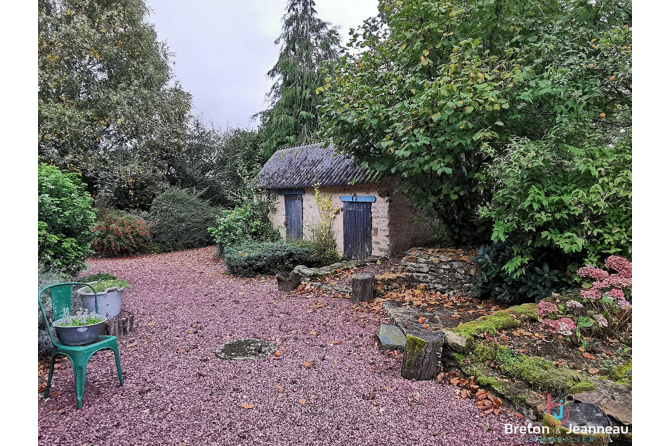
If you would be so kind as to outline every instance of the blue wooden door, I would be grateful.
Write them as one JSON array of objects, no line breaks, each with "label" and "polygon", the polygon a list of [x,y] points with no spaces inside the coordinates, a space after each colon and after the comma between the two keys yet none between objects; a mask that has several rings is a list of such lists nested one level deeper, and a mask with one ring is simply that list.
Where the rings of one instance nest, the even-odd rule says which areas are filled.
[{"label": "blue wooden door", "polygon": [[372,249],[372,240],[371,203],[367,202],[344,202],[343,222],[344,244],[344,259],[366,259],[371,255]]},{"label": "blue wooden door", "polygon": [[301,239],[303,235],[302,214],[302,195],[284,195],[285,199],[286,233],[287,238]]}]

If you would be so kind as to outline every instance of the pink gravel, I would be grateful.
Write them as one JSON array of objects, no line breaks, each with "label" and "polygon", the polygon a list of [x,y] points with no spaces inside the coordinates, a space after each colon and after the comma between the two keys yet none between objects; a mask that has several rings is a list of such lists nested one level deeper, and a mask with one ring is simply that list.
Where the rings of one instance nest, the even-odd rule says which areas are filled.
[{"label": "pink gravel", "polygon": [[[319,299],[277,292],[274,277],[243,279],[226,275],[224,263],[214,260],[215,247],[132,258],[91,260],[89,273],[108,272],[128,281],[133,289],[124,293],[123,309],[134,312],[136,329],[118,341],[126,386],[119,387],[113,359],[98,351],[89,364],[82,411],[76,409],[72,367],[68,360],[62,362],[66,369],[55,371],[51,389],[61,394],[47,399],[39,398],[39,443],[43,445],[77,444],[116,445],[210,445],[387,445],[514,445],[526,441],[521,435],[504,434],[504,423],[517,424],[523,422],[505,412],[502,416],[482,415],[472,399],[457,399],[457,388],[434,381],[413,382],[400,377],[402,356],[393,357],[378,350],[375,344],[376,323],[369,314],[354,313],[351,303],[343,299],[322,299],[323,306],[315,305]],[[281,356],[252,361],[224,361],[213,356],[216,349],[231,340],[248,337],[272,340],[280,345]]]}]

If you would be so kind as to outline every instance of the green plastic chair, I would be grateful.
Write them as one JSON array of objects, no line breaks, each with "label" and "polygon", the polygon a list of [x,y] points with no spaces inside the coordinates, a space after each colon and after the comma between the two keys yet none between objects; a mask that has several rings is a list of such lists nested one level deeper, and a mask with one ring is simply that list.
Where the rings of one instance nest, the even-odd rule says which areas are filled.
[{"label": "green plastic chair", "polygon": [[83,398],[87,365],[92,355],[100,350],[109,349],[114,351],[119,379],[121,387],[124,384],[120,360],[117,340],[115,336],[101,336],[92,343],[80,346],[70,346],[62,344],[54,338],[51,327],[42,304],[42,294],[49,289],[54,312],[54,321],[64,317],[72,311],[72,290],[74,286],[81,285],[87,286],[93,290],[95,301],[95,311],[98,312],[97,294],[91,285],[77,282],[67,282],[47,286],[38,293],[38,302],[52,342],[54,347],[51,357],[48,381],[44,395],[46,399],[49,395],[54,366],[54,362],[57,355],[66,355],[73,364],[77,405],[77,409],[81,409]]}]

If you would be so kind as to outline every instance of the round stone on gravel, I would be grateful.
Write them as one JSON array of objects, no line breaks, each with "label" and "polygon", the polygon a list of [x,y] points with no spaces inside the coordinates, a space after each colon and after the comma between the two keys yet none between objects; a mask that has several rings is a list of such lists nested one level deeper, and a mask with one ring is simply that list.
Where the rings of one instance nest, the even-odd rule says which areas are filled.
[{"label": "round stone on gravel", "polygon": [[218,349],[215,354],[218,358],[226,360],[244,360],[261,359],[266,357],[280,348],[277,345],[271,342],[259,339],[249,338],[239,339],[226,344]]}]

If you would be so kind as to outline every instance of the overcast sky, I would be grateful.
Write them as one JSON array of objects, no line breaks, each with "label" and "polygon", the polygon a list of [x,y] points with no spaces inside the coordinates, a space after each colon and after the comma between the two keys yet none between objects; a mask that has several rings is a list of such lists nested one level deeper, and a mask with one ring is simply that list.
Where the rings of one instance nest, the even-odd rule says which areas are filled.
[{"label": "overcast sky", "polygon": [[[152,11],[148,20],[154,24],[160,41],[165,41],[173,54],[175,76],[185,90],[193,95],[193,114],[202,116],[205,121],[223,129],[227,127],[257,128],[258,122],[250,122],[250,116],[268,107],[266,96],[272,84],[266,74],[277,61],[280,46],[273,43],[280,33],[287,0],[144,0]],[[348,30],[362,24],[363,20],[377,14],[377,0],[316,0],[316,8],[319,18],[341,27],[339,31],[345,43],[348,39]]]}]

